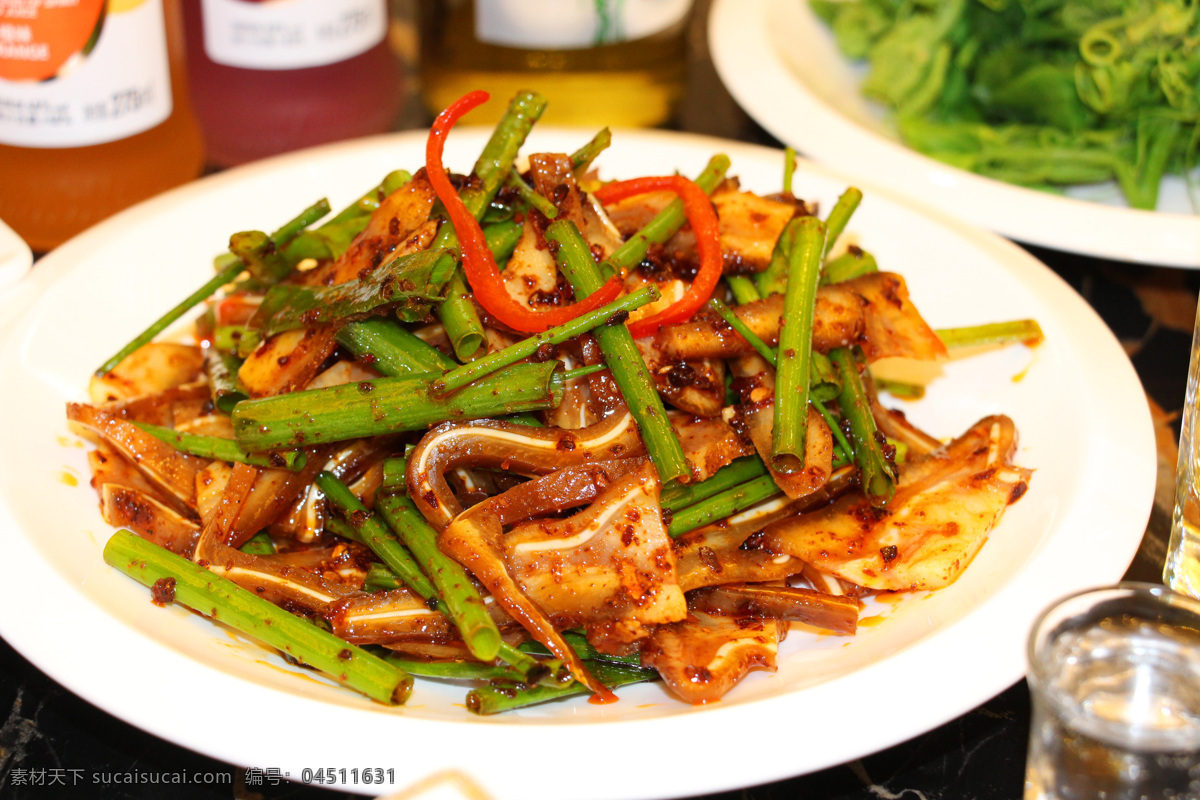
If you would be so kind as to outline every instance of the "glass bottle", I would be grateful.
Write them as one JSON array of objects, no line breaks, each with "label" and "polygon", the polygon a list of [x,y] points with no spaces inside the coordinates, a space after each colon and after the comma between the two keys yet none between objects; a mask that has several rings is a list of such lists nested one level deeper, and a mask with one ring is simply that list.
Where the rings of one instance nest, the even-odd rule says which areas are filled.
[{"label": "glass bottle", "polygon": [[191,95],[205,134],[210,164],[230,166],[305,147],[388,131],[403,105],[404,69],[387,42],[388,13],[387,0],[184,0]]},{"label": "glass bottle", "polygon": [[69,3],[28,0],[18,3],[0,3],[0,185],[0,217],[38,252],[45,252],[97,222],[137,202],[197,177],[203,169],[203,141],[187,95],[181,24],[177,0],[79,0]]},{"label": "glass bottle", "polygon": [[692,0],[423,0],[418,3],[423,98],[429,112],[436,113],[463,94],[476,89],[488,90],[495,100],[470,115],[469,122],[483,124],[497,121],[507,102],[518,90],[535,89],[549,100],[544,122],[562,125],[655,126],[671,122],[684,89],[687,59],[687,32]]}]

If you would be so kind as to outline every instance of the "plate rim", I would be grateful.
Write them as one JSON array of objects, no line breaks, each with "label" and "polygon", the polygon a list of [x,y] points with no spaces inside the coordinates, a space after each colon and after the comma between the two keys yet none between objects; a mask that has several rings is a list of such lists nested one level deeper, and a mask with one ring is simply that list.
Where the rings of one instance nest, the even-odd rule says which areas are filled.
[{"label": "plate rim", "polygon": [[[804,154],[863,184],[931,207],[943,213],[1030,245],[1111,260],[1155,266],[1200,269],[1200,214],[1193,215],[1122,208],[1049,194],[987,178],[940,162],[886,138],[839,113],[797,78],[774,45],[779,32],[768,32],[768,22],[787,22],[788,14],[811,13],[806,0],[755,0],[746,4],[728,0],[713,0],[707,28],[709,52],[721,81],[740,107],[770,134]],[[782,16],[769,16],[785,5]]]},{"label": "plate rim", "polygon": [[[291,154],[206,178],[142,204],[89,231],[48,255],[26,280],[29,290],[24,296],[36,298],[51,285],[59,272],[81,268],[78,263],[71,267],[71,259],[84,257],[93,244],[120,234],[124,227],[155,213],[160,203],[182,202],[195,193],[202,194],[227,182],[238,182],[259,172],[281,169],[316,158],[334,155],[344,149],[370,149],[424,136],[419,132],[405,132]],[[162,720],[162,710],[155,706],[165,698],[161,695],[144,698],[135,709],[124,708],[111,697],[97,696],[90,685],[82,685],[66,660],[47,666],[39,662],[37,647],[42,646],[35,628],[13,620],[11,613],[15,599],[11,587],[0,588],[0,632],[21,654],[67,688],[111,714],[175,744],[202,752],[231,764],[240,763],[236,749],[205,747],[179,739]],[[761,740],[728,747],[725,752],[734,762],[762,764],[754,774],[739,779],[726,775],[715,782],[690,776],[669,775],[668,783],[627,787],[614,795],[613,787],[600,780],[579,790],[578,798],[629,798],[677,796],[729,789],[754,783],[777,780],[831,766],[847,759],[843,756],[810,764],[798,773],[785,758],[767,756]],[[849,757],[858,757],[892,745],[962,714],[1018,680],[1023,670],[1023,653],[1009,653],[1005,657],[1009,682],[1002,686],[988,686],[969,694],[928,727],[907,732],[898,740],[894,732],[864,731],[863,751]],[[1018,247],[998,237],[922,211],[955,235],[1012,260],[1055,291],[1073,291],[1056,275]],[[706,708],[701,712],[732,726],[755,723],[755,710],[764,702],[773,702],[780,713],[802,712],[807,699],[831,691],[838,682],[831,682],[780,696],[730,706]],[[661,131],[622,131],[619,135],[669,143],[683,143],[712,152],[723,148],[736,159],[742,154],[755,158],[778,153],[774,148],[702,136]],[[861,674],[905,664],[930,652],[949,652],[955,647],[951,633],[961,627],[963,619],[920,641],[923,648],[911,646],[883,664],[870,665],[855,672]],[[622,733],[624,728],[638,726],[630,732],[660,734],[686,730],[692,714],[680,713],[671,716],[639,720],[615,720],[600,722],[606,733]],[[487,732],[531,730],[527,723],[470,719],[468,740]],[[255,690],[279,695],[299,717],[309,707],[330,711],[328,703],[261,686]],[[16,536],[0,535],[0,553],[25,550],[24,556],[40,557],[21,531]],[[538,726],[557,731],[562,740],[554,746],[567,752],[581,740],[580,729],[588,725]],[[242,686],[243,680],[201,663],[200,670],[214,680],[213,691],[226,691],[231,683]],[[439,732],[462,737],[463,722],[421,719],[418,727],[431,726]],[[57,581],[56,588],[88,600],[55,569],[46,565],[50,579]],[[902,698],[896,703],[909,714],[928,721],[928,711],[914,704],[915,698]],[[170,662],[191,659],[160,642],[149,643]],[[15,524],[5,502],[0,497],[0,530],[7,534]],[[0,328],[0,346],[4,346],[26,318],[23,314],[9,327]],[[845,180],[823,167],[805,162],[800,168],[833,180]],[[84,616],[89,622],[108,618],[101,607],[89,601]],[[1140,489],[1146,495],[1145,518],[1149,517],[1154,477],[1152,471]],[[1140,439],[1152,445],[1151,424],[1147,407]],[[1080,309],[1108,331],[1093,310],[1077,297]],[[336,706],[331,711],[340,720],[348,711],[352,720],[356,710]],[[66,658],[68,649],[53,642],[49,649],[60,658]],[[376,719],[388,719],[402,725],[407,721],[402,715],[379,714]],[[1141,388],[1131,365],[1121,352],[1122,365]],[[545,127],[539,135],[554,136],[567,129]],[[521,788],[504,787],[504,796],[521,797]],[[1119,347],[1109,331],[1107,350]],[[450,762],[454,766],[472,774],[471,766]],[[362,791],[365,787],[341,786],[344,791]],[[1075,577],[1075,582],[1094,576],[1089,572]],[[1127,554],[1132,559],[1140,533]],[[280,754],[280,765],[289,762]],[[1013,591],[1010,584],[1001,591]],[[481,784],[491,790],[489,781]]]}]

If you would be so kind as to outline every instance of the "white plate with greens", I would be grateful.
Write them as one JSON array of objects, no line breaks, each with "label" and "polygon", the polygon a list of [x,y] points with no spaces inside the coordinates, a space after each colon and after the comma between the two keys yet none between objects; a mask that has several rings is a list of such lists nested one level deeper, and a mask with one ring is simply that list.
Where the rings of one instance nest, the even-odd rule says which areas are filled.
[{"label": "white plate with greens", "polygon": [[1115,184],[1090,185],[1071,189],[1064,195],[1052,194],[1001,182],[941,163],[905,146],[894,132],[884,109],[860,95],[863,66],[851,62],[840,52],[827,26],[813,13],[806,0],[715,0],[709,22],[709,46],[719,75],[735,100],[766,130],[781,141],[867,187],[881,188],[1024,243],[1114,260],[1173,267],[1200,268],[1200,219],[1183,179],[1169,177],[1163,181],[1157,211],[1136,210],[1126,206]]},{"label": "white plate with greens", "polygon": [[[147,589],[103,563],[100,551],[112,532],[101,520],[89,480],[85,443],[66,427],[64,403],[85,399],[89,374],[111,354],[212,275],[212,259],[239,229],[273,229],[322,196],[341,208],[393,169],[422,166],[425,138],[421,133],[380,137],[284,156],[203,179],[126,211],[47,255],[25,280],[0,298],[0,369],[9,388],[0,422],[0,561],[9,566],[0,587],[0,635],[52,678],[97,706],[168,741],[237,765],[274,770],[300,781],[321,766],[344,790],[384,795],[446,770],[468,777],[495,800],[537,797],[614,800],[687,796],[773,781],[835,765],[891,746],[960,716],[1021,679],[1024,641],[1034,615],[1062,593],[1119,579],[1135,553],[1150,511],[1155,479],[1155,449],[1145,395],[1120,345],[1096,314],[1059,278],[1015,245],[977,229],[939,219],[869,191],[847,230],[883,267],[905,275],[914,301],[935,328],[1030,317],[1039,320],[1047,340],[1033,351],[1020,345],[947,364],[922,400],[903,405],[910,418],[940,438],[956,436],[985,414],[1008,413],[1020,432],[1019,464],[1035,469],[1028,493],[1012,507],[963,576],[946,590],[873,605],[856,638],[793,632],[783,645],[778,673],[755,672],[718,703],[693,709],[651,684],[621,689],[620,702],[602,707],[577,699],[486,718],[473,717],[463,706],[466,689],[419,680],[407,705],[389,709],[282,661],[277,654],[179,607],[154,606]],[[618,131],[597,165],[604,177],[699,172],[713,153],[725,152],[744,187],[761,192],[779,191],[783,156],[776,150],[673,133]],[[794,192],[829,209],[847,182],[805,162],[795,175]],[[488,132],[466,128],[451,135],[445,161],[459,172],[470,168]],[[570,152],[591,138],[592,131],[536,130],[524,152]],[[715,745],[718,757],[695,757]]]}]

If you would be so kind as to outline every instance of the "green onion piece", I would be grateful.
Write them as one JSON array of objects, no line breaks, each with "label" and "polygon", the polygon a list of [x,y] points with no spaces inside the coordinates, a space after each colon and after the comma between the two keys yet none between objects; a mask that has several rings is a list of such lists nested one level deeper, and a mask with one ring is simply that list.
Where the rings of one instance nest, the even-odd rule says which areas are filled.
[{"label": "green onion piece", "polygon": [[[152,340],[195,306],[238,277],[245,268],[240,260],[222,259],[220,271],[196,291],[167,312],[102,364],[94,373],[98,376],[103,376],[112,370],[131,353]],[[318,213],[315,207],[306,210],[273,233],[269,239],[276,248],[282,247],[315,220],[313,215]]]},{"label": "green onion piece", "polygon": [[798,220],[795,242],[790,259],[783,314],[784,323],[779,339],[773,424],[772,465],[783,474],[801,471],[805,463],[813,330],[816,296],[826,231],[824,223],[814,217],[803,217]]},{"label": "green onion piece", "polygon": [[432,396],[443,397],[480,378],[535,354],[541,346],[560,344],[603,325],[622,324],[627,313],[658,299],[660,295],[656,287],[647,286],[567,322],[525,339],[512,345],[454,369],[432,383],[430,389]]},{"label": "green onion piece", "polygon": [[330,207],[327,199],[321,199],[301,212],[270,235],[270,241],[275,248],[282,248],[299,235],[307,228],[329,213]]},{"label": "green onion piece", "polygon": [[835,456],[839,456],[842,463],[852,463],[854,449],[847,438],[838,421],[822,402],[814,398],[811,402],[812,406],[818,411],[830,429],[835,441]]},{"label": "green onion piece", "polygon": [[[643,441],[663,483],[682,478],[685,482],[691,476],[691,468],[680,443],[666,415],[665,409],[629,330],[624,324],[596,327],[594,334],[616,383],[639,428]],[[599,266],[594,261],[587,243],[572,222],[563,219],[550,224],[545,232],[546,240],[559,245],[555,256],[562,272],[574,287],[576,298],[587,298],[604,284]]]},{"label": "green onion piece", "polygon": [[289,262],[294,265],[307,258],[322,260],[340,257],[348,248],[354,239],[367,225],[373,212],[379,208],[382,198],[389,196],[411,180],[411,174],[403,170],[396,170],[387,174],[379,184],[373,187],[331,219],[316,228],[302,232],[286,245],[284,252]]},{"label": "green onion piece", "polygon": [[101,377],[111,371],[123,360],[137,349],[153,340],[156,336],[198,304],[206,299],[223,286],[232,282],[244,270],[240,260],[231,265],[213,277],[196,291],[170,310],[107,360],[94,373]]},{"label": "green onion piece", "polygon": [[502,643],[501,635],[482,598],[465,569],[437,548],[438,533],[427,522],[406,494],[405,461],[402,457],[385,459],[383,483],[376,494],[376,508],[388,525],[405,544],[416,562],[433,583],[441,600],[441,611],[454,623],[472,655],[482,661],[490,661],[496,658]]},{"label": "green onion piece", "polygon": [[598,373],[609,369],[606,364],[597,364],[588,366],[578,367],[562,373],[562,382]]},{"label": "green onion piece", "polygon": [[766,269],[754,275],[753,279],[761,297],[767,297],[773,294],[783,293],[787,285],[789,265],[795,237],[801,219],[805,217],[791,219],[781,233],[774,246],[771,259]]},{"label": "green onion piece", "polygon": [[[632,236],[606,259],[600,269],[605,277],[626,272],[634,267],[644,259],[650,245],[665,243],[685,224],[686,216],[682,201],[675,197],[649,222]],[[711,195],[723,180],[730,166],[730,158],[720,154],[712,157],[695,182],[702,190]]]},{"label": "green onion piece", "polygon": [[708,305],[731,327],[749,343],[757,353],[765,359],[772,367],[776,366],[777,358],[775,350],[766,344],[735,314],[718,298],[714,296],[709,301]]},{"label": "green onion piece", "polygon": [[810,353],[810,403],[835,401],[841,390],[841,376],[826,355],[815,349]]},{"label": "green onion piece", "polygon": [[510,258],[524,231],[524,224],[512,221],[503,221],[489,224],[483,228],[484,237],[488,247],[499,265]]},{"label": "green onion piece", "polygon": [[[537,686],[527,687],[488,686],[475,689],[468,693],[466,700],[467,709],[475,714],[489,715],[567,697],[590,693],[587,687],[577,681],[560,687]],[[596,679],[610,687],[614,687],[655,680],[658,676],[656,670],[642,669],[626,665],[594,661],[588,663],[588,669]]]},{"label": "green onion piece", "polygon": [[827,232],[823,257],[827,258],[829,254],[844,230],[849,220],[861,202],[863,197],[862,191],[855,187],[848,187],[840,197],[826,219]]},{"label": "green onion piece", "polygon": [[843,254],[825,264],[822,279],[822,284],[833,284],[847,281],[878,271],[878,266],[874,257],[870,253],[853,246]]},{"label": "green onion piece", "polygon": [[347,323],[338,330],[336,337],[339,344],[345,347],[359,360],[367,363],[385,376],[426,373],[452,369],[458,365],[455,361],[405,328],[396,320],[384,317],[374,317],[363,320]]},{"label": "green onion piece", "polygon": [[789,194],[793,194],[793,179],[796,167],[796,151],[792,146],[786,146],[784,152],[784,167],[782,187],[783,192]]},{"label": "green onion piece", "polygon": [[483,345],[485,338],[483,326],[471,297],[470,289],[460,267],[456,267],[454,273],[447,283],[443,300],[438,306],[438,314],[457,358],[465,362],[475,355]]},{"label": "green onion piece", "polygon": [[668,534],[674,538],[696,529],[728,517],[781,493],[773,477],[768,474],[754,479],[689,506],[673,512],[668,527]]},{"label": "green onion piece", "polygon": [[1039,344],[1044,340],[1044,335],[1037,321],[1032,319],[1010,321],[957,328],[939,329],[935,332],[948,349],[985,346],[998,346],[1014,344],[1025,344],[1031,346]]},{"label": "green onion piece", "polygon": [[434,661],[407,659],[395,654],[388,654],[382,657],[390,663],[414,676],[431,679],[457,681],[501,681],[515,683],[522,680],[522,675],[506,665],[496,665],[474,661]]},{"label": "green onion piece", "polygon": [[439,603],[437,589],[422,571],[407,548],[401,544],[384,523],[359,500],[350,489],[331,472],[323,471],[315,477],[315,485],[319,488],[335,511],[354,528],[361,542],[367,546],[382,560],[384,564],[410,588],[424,599],[431,610],[438,610]]},{"label": "green onion piece", "polygon": [[537,658],[503,641],[499,648],[498,658],[523,677],[526,684],[548,687],[562,687],[573,682],[569,668],[558,659]]},{"label": "green onion piece", "polygon": [[251,355],[261,342],[262,337],[259,332],[243,325],[222,325],[213,329],[213,347],[220,352],[227,353],[243,359]]},{"label": "green onion piece", "polygon": [[[364,591],[375,592],[396,590],[405,586],[402,580],[388,569],[383,563],[375,562],[369,566],[363,585]],[[340,519],[334,520],[341,526],[353,530],[352,526]],[[326,529],[333,531],[334,527],[327,524]]]},{"label": "green onion piece", "polygon": [[746,456],[735,460],[704,481],[699,483],[684,485],[676,483],[665,486],[660,495],[660,507],[672,512],[694,504],[760,476],[767,474],[767,469],[758,456]]},{"label": "green onion piece", "polygon": [[516,190],[520,199],[528,205],[541,213],[549,219],[557,219],[558,211],[553,202],[539,194],[524,181],[516,167],[511,167],[506,185]]},{"label": "green onion piece", "polygon": [[242,552],[251,555],[263,556],[276,554],[276,548],[271,536],[264,531],[260,531],[252,536],[243,543],[239,549]]},{"label": "green onion piece", "polygon": [[513,97],[473,167],[473,173],[478,179],[478,184],[470,183],[460,194],[469,211],[479,219],[496,193],[506,180],[519,151],[533,126],[544,112],[547,104],[545,98],[533,91],[521,91]]},{"label": "green onion piece", "polygon": [[134,421],[135,426],[183,453],[200,457],[222,461],[244,463],[260,467],[300,472],[305,466],[308,458],[303,450],[293,450],[262,452],[249,452],[240,447],[236,441],[226,438],[188,433],[161,426]]},{"label": "green onion piece", "polygon": [[[438,314],[456,356],[459,360],[466,361],[478,353],[485,340],[485,333],[461,266],[453,264],[453,260],[448,256],[438,262],[454,269],[446,286],[443,299],[438,308]],[[483,228],[485,239],[498,264],[502,263],[510,257],[522,234],[523,225],[508,221],[490,224]],[[450,248],[457,248],[457,238],[451,226],[443,225],[441,230],[447,232],[444,238]]]},{"label": "green onion piece", "polygon": [[752,278],[744,275],[726,275],[725,280],[733,296],[735,304],[742,305],[762,299],[758,289]]},{"label": "green onion piece", "polygon": [[254,281],[264,285],[273,285],[283,279],[291,271],[292,266],[281,251],[270,246],[270,239],[266,233],[261,231],[243,231],[232,234],[229,241],[229,250],[241,263]]},{"label": "green onion piece", "polygon": [[[357,530],[347,522],[339,517],[331,517],[325,520],[324,526],[325,530],[350,541],[356,542],[360,544],[365,544]],[[382,565],[378,565],[390,575],[395,584],[386,588],[399,588],[403,586],[398,577],[393,574]]]},{"label": "green onion piece", "polygon": [[610,146],[612,138],[610,129],[606,127],[600,130],[590,141],[570,156],[574,173],[578,176],[586,172],[601,153]]},{"label": "green onion piece", "polygon": [[204,367],[209,383],[211,397],[214,405],[222,414],[229,414],[235,404],[248,398],[248,394],[236,378],[242,361],[232,354],[220,351],[214,347],[206,349]]},{"label": "green onion piece", "polygon": [[[573,631],[565,631],[562,635],[565,642],[582,658],[586,660],[600,660],[614,663],[640,666],[641,662],[640,652],[625,656],[613,655],[601,652],[588,642],[585,636]],[[551,651],[543,644],[537,640],[529,639],[517,646],[521,651],[542,656],[551,655]]]},{"label": "green onion piece", "polygon": [[227,579],[145,540],[128,530],[117,530],[108,541],[103,552],[105,562],[142,584],[153,589],[156,601],[163,602],[168,598],[280,650],[289,656],[382,703],[390,705],[402,704],[412,691],[412,676],[363,649],[344,641],[311,623],[287,612]]},{"label": "green onion piece", "polygon": [[457,392],[451,397],[439,400],[428,397],[429,384],[441,375],[427,374],[389,377],[244,401],[238,404],[231,415],[236,442],[249,451],[297,448],[363,437],[423,429],[443,421],[498,416],[553,407],[560,403],[563,383],[579,373],[556,373],[559,363],[555,361],[539,364],[517,364]]},{"label": "green onion piece", "polygon": [[376,501],[377,508],[389,526],[409,548],[420,565],[437,587],[442,603],[440,609],[458,629],[473,656],[488,661],[498,657],[528,683],[558,686],[570,681],[569,669],[558,659],[536,659],[503,641],[477,589],[465,570],[457,562],[440,552],[436,543],[437,535],[404,492],[405,486],[405,458],[385,459],[383,483]]},{"label": "green onion piece", "polygon": [[243,264],[244,268],[256,281],[269,285],[277,283],[291,272],[293,264],[284,254],[282,246],[296,237],[304,229],[329,213],[330,205],[326,199],[321,199],[287,224],[283,242],[277,241],[277,233],[270,236],[261,231],[240,231],[230,237],[229,250]]},{"label": "green onion piece", "polygon": [[[485,333],[471,296],[471,292],[460,265],[456,265],[451,256],[443,256],[435,269],[453,269],[453,273],[447,282],[442,302],[438,305],[438,314],[457,358],[465,362],[479,351],[485,341]],[[490,224],[483,228],[485,239],[498,264],[510,257],[522,234],[523,225],[509,221]],[[459,245],[452,226],[443,225],[439,232],[439,241],[444,241],[449,248],[454,249]]]},{"label": "green onion piece", "polygon": [[875,378],[875,385],[878,391],[885,391],[899,398],[914,400],[923,398],[925,394],[925,387],[920,384],[899,381],[895,380]]},{"label": "green onion piece", "polygon": [[894,496],[897,475],[894,466],[884,455],[877,433],[877,428],[871,412],[865,388],[859,373],[856,356],[850,348],[836,348],[828,354],[842,376],[842,391],[839,397],[842,418],[847,421],[854,454],[854,461],[860,472],[860,483],[865,495],[874,507],[884,508]]},{"label": "green onion piece", "polygon": [[[508,178],[517,155],[534,124],[545,110],[546,100],[535,92],[523,91],[515,95],[489,138],[473,168],[477,181],[470,182],[460,193],[463,203],[476,219],[481,219],[496,193]],[[456,270],[442,302],[438,307],[438,315],[446,329],[457,358],[462,362],[472,358],[482,345],[484,333],[482,324],[470,299],[470,291],[460,269]],[[457,250],[458,241],[452,224],[442,224],[430,249]],[[435,273],[444,270],[448,275],[455,258],[446,254],[436,267]]]}]

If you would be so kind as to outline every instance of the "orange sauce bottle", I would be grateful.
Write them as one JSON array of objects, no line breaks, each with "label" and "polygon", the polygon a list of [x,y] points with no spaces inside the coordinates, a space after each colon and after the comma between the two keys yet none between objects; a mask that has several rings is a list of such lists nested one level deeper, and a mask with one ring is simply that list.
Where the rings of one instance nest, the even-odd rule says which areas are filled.
[{"label": "orange sauce bottle", "polygon": [[203,141],[187,95],[181,19],[176,0],[33,0],[29,3],[0,5],[0,181],[0,217],[38,252],[45,252],[97,222],[133,204],[199,176],[203,168]]}]

